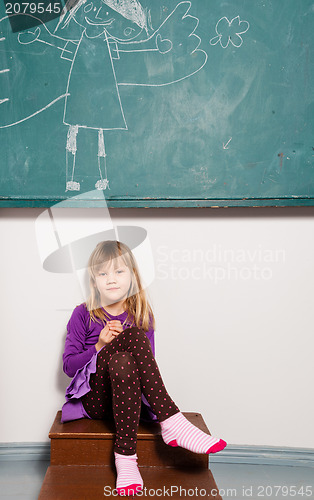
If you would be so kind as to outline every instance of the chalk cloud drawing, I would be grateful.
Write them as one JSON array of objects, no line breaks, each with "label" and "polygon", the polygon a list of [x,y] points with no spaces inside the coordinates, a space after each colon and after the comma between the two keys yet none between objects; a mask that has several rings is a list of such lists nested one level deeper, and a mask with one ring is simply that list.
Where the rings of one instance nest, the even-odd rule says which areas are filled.
[{"label": "chalk cloud drawing", "polygon": [[[75,178],[75,167],[77,148],[77,136],[80,129],[95,129],[98,135],[98,159],[99,179],[94,186],[99,190],[110,189],[107,171],[107,154],[105,144],[104,132],[115,130],[128,130],[119,90],[120,86],[164,86],[179,82],[195,74],[203,68],[207,60],[207,53],[199,48],[202,39],[195,33],[200,19],[189,14],[192,3],[188,1],[179,2],[157,29],[152,28],[150,12],[145,11],[139,0],[80,0],[70,10],[64,9],[56,27],[52,33],[44,23],[32,30],[28,30],[15,35],[10,34],[10,47],[14,49],[14,41],[12,37],[16,36],[19,46],[29,47],[35,63],[38,58],[44,56],[43,47],[60,51],[59,69],[56,64],[55,72],[66,76],[65,86],[50,91],[45,102],[31,110],[27,107],[31,101],[25,96],[26,107],[11,103],[14,97],[11,82],[7,79],[4,85],[1,76],[10,72],[10,68],[0,68],[0,110],[3,118],[12,115],[11,121],[2,124],[0,119],[0,128],[10,127],[29,119],[53,105],[59,100],[64,99],[63,124],[68,126],[66,149],[66,191],[80,191],[80,184]],[[148,58],[156,70],[153,75],[145,71],[145,78],[137,69],[147,63]],[[1,23],[9,18],[0,18],[0,41],[4,42],[9,33],[1,30]],[[170,75],[169,69],[172,60],[176,60],[175,71]],[[16,116],[20,109],[26,109],[21,116]],[[14,57],[11,57],[11,64],[14,71]]]},{"label": "chalk cloud drawing", "polygon": [[241,21],[239,16],[235,16],[230,22],[227,17],[222,17],[217,23],[215,28],[217,35],[210,40],[210,44],[214,46],[219,42],[222,48],[227,48],[230,42],[234,47],[240,48],[243,42],[241,35],[247,32],[250,26],[248,21]]}]

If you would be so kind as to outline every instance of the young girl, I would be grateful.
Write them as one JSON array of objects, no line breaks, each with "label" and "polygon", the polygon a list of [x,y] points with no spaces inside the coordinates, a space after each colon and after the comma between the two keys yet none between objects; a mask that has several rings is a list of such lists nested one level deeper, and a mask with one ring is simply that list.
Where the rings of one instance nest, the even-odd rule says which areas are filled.
[{"label": "young girl", "polygon": [[167,392],[154,357],[154,316],[143,289],[136,262],[131,250],[124,244],[118,241],[105,241],[98,244],[89,258],[88,268],[90,283],[90,295],[87,301],[76,307],[68,323],[63,362],[64,372],[73,378],[66,392],[66,402],[62,409],[62,422],[79,418],[105,419],[114,418],[116,430],[114,452],[117,475],[116,487],[119,495],[130,495],[140,491],[144,486],[137,464],[136,446],[137,442],[137,433],[140,417],[159,421],[161,428],[161,434],[165,443],[171,446],[180,446],[197,453],[214,453],[223,449],[227,443],[221,439],[215,438],[203,432],[194,426],[185,418]]}]

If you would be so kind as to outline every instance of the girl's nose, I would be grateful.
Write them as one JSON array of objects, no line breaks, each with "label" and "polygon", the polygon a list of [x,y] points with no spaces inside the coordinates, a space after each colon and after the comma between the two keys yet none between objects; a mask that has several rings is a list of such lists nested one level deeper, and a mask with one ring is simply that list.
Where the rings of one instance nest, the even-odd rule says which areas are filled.
[{"label": "girl's nose", "polygon": [[108,273],[107,278],[107,282],[108,284],[112,283],[116,281],[115,278],[114,274]]},{"label": "girl's nose", "polygon": [[95,18],[96,19],[102,20],[102,18],[100,14],[100,12],[102,8],[102,7],[101,5],[97,12]]}]

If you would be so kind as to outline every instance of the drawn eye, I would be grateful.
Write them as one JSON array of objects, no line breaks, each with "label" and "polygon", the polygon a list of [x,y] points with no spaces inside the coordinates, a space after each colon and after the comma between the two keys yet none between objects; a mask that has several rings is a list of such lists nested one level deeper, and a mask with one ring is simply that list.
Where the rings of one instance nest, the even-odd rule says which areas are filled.
[{"label": "drawn eye", "polygon": [[126,27],[128,28],[125,28],[124,33],[125,36],[130,36],[135,29],[130,27]]},{"label": "drawn eye", "polygon": [[87,4],[84,8],[84,12],[86,12],[86,13],[90,11],[91,9],[92,11],[93,5],[92,1],[91,3]]}]

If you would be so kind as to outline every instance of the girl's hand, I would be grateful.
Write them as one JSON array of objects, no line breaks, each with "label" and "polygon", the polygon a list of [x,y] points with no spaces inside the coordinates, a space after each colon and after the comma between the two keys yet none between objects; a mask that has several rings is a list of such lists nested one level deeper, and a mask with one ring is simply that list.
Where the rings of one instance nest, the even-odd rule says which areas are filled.
[{"label": "girl's hand", "polygon": [[112,321],[108,321],[104,328],[101,330],[97,344],[95,346],[97,351],[99,351],[103,346],[108,344],[123,331],[123,329],[120,321],[118,320],[110,320]]},{"label": "girl's hand", "polygon": [[22,32],[18,34],[18,39],[19,43],[24,44],[29,44],[35,42],[39,37],[41,33],[41,31],[40,27],[37,26],[35,30],[33,31],[29,30],[25,32]]}]

